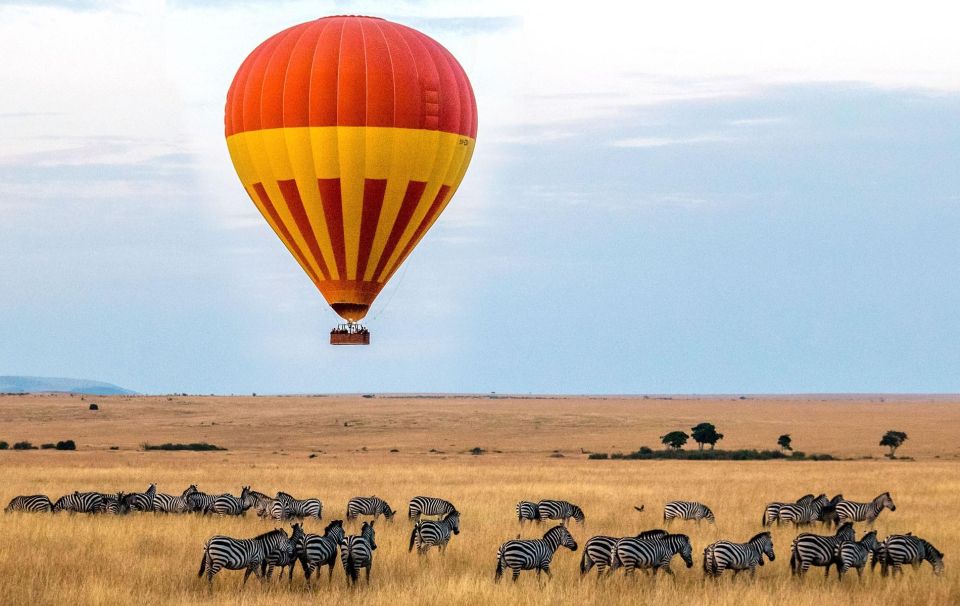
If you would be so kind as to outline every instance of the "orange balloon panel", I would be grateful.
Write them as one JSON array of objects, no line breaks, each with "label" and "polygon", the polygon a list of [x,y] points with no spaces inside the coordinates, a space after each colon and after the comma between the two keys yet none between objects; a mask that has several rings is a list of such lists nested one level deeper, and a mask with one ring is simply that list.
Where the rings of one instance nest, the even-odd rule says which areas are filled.
[{"label": "orange balloon panel", "polygon": [[225,121],[228,148],[239,177],[254,203],[335,311],[350,322],[361,320],[378,294],[447,205],[463,178],[473,152],[477,127],[475,99],[467,77],[453,56],[435,41],[411,28],[379,19],[349,16],[324,18],[287,29],[264,42],[243,62],[228,92]]}]

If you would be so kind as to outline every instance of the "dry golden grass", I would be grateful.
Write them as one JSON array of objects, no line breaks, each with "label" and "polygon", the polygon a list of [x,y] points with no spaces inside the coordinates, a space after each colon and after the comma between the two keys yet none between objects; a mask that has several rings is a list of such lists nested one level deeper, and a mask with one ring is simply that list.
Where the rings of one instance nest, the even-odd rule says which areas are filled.
[{"label": "dry golden grass", "polygon": [[[453,604],[630,603],[666,600],[670,603],[755,604],[827,602],[849,604],[960,604],[960,577],[954,562],[960,522],[939,510],[957,504],[960,476],[950,429],[957,427],[958,405],[946,398],[878,403],[855,398],[823,403],[803,400],[732,401],[544,400],[300,398],[92,398],[0,397],[0,439],[40,442],[75,439],[80,452],[0,452],[0,499],[36,492],[57,496],[73,490],[141,490],[154,481],[166,492],[178,492],[191,482],[208,491],[238,492],[242,483],[268,493],[283,488],[297,495],[319,496],[325,503],[324,522],[307,523],[307,531],[320,532],[327,520],[342,517],[348,497],[376,493],[402,512],[394,523],[378,523],[378,543],[371,585],[348,590],[341,568],[308,593],[298,568],[291,588],[285,581],[239,587],[242,573],[225,571],[215,578],[212,594],[197,576],[204,539],[218,533],[247,537],[274,527],[250,515],[243,519],[135,514],[124,517],[0,514],[0,604],[125,604],[146,600],[160,604],[313,604],[319,601],[349,604]],[[890,489],[899,509],[883,512],[876,526],[880,533],[915,531],[945,551],[946,575],[934,578],[928,565],[894,580],[867,573],[862,584],[851,574],[842,584],[815,571],[802,581],[790,577],[788,563],[792,528],[774,529],[778,559],[758,570],[757,578],[704,582],[699,567],[703,546],[721,537],[744,541],[760,529],[760,513],[766,501],[794,498],[805,492],[839,492],[864,500]],[[533,573],[523,573],[518,584],[492,582],[497,545],[520,532],[512,510],[517,499],[566,498],[580,504],[587,513],[586,525],[571,528],[580,544],[594,534],[629,534],[659,525],[663,501],[675,498],[703,500],[716,511],[717,526],[675,525],[693,537],[696,567],[688,571],[675,559],[677,578],[579,579],[579,553],[557,553],[552,580],[539,585]],[[790,430],[799,449],[851,456],[880,455],[876,443],[885,429],[904,429],[912,437],[902,451],[918,461],[762,462],[587,461],[579,450],[633,450],[669,429],[686,427],[710,419],[726,434],[725,447],[769,447],[779,434]],[[404,517],[407,500],[418,493],[442,496],[455,502],[463,513],[463,532],[453,540],[444,559],[434,553],[422,559],[406,551],[411,525]],[[136,452],[137,443],[203,440],[231,448],[229,452],[203,453]],[[480,456],[460,454],[474,445],[504,452]],[[98,414],[85,409],[91,399],[103,405]],[[631,507],[642,502],[648,511],[639,515]],[[543,533],[528,524],[524,537]],[[555,448],[568,456],[557,459],[548,456]],[[309,460],[309,451],[325,451]],[[447,454],[427,454],[432,447]]]}]

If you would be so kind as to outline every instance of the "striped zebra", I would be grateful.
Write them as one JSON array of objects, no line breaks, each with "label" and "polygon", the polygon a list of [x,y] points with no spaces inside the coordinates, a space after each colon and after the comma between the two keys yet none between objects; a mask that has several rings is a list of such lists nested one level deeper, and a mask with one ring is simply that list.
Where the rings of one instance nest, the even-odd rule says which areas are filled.
[{"label": "striped zebra", "polygon": [[116,515],[122,515],[130,512],[130,507],[123,492],[113,494],[108,494],[100,493],[102,501],[96,513],[102,513]]},{"label": "striped zebra", "polygon": [[76,513],[95,513],[102,507],[103,498],[101,494],[93,492],[83,492],[75,491],[74,493],[60,497],[53,505],[52,512],[65,511]]},{"label": "striped zebra", "polygon": [[888,508],[892,511],[896,511],[896,507],[888,491],[877,496],[869,503],[861,503],[842,499],[837,502],[835,506],[837,517],[840,523],[847,522],[856,522],[865,521],[872,525],[884,508]]},{"label": "striped zebra", "polygon": [[5,513],[14,512],[44,513],[53,511],[53,504],[46,495],[25,495],[14,497],[4,509]]},{"label": "striped zebra", "polygon": [[123,497],[123,503],[129,510],[134,511],[150,512],[154,510],[154,500],[156,493],[156,484],[150,484],[147,490],[142,493],[130,493]]},{"label": "striped zebra", "polygon": [[[595,565],[598,570],[598,579],[604,575],[610,563],[612,552],[618,541],[625,537],[613,537],[600,535],[592,537],[585,543],[580,565],[581,576],[587,574]],[[641,539],[656,538],[666,536],[669,532],[659,529],[655,529],[642,532],[632,538]]]},{"label": "striped zebra", "polygon": [[902,565],[909,564],[918,569],[924,560],[929,562],[933,568],[934,574],[940,575],[944,572],[943,553],[924,539],[910,535],[890,535],[882,543],[879,548],[879,555],[882,576],[888,576],[891,566],[893,575],[902,574]]},{"label": "striped zebra", "polygon": [[208,582],[211,586],[213,577],[222,569],[236,570],[245,569],[244,585],[252,572],[259,578],[263,576],[268,554],[286,544],[288,538],[285,532],[278,528],[249,539],[238,539],[221,535],[214,536],[205,543],[203,556],[197,577],[202,577],[206,570]]},{"label": "striped zebra", "polygon": [[410,520],[419,521],[422,516],[445,516],[456,510],[453,504],[443,499],[435,497],[417,496],[410,500],[408,508],[408,516]]},{"label": "striped zebra", "polygon": [[299,558],[305,574],[307,584],[309,587],[312,573],[320,567],[329,566],[328,582],[332,577],[333,572],[337,559],[338,547],[345,537],[342,520],[335,520],[327,525],[322,536],[313,534],[305,534],[302,539],[298,550]]},{"label": "striped zebra", "polygon": [[[213,503],[210,509],[212,512],[222,516],[239,516],[244,515],[250,505],[242,499],[231,494],[222,494],[214,499]],[[249,487],[244,487],[243,490],[246,491]]]},{"label": "striped zebra", "polygon": [[[762,526],[769,526],[776,522],[779,524],[779,514],[780,508],[791,503],[781,502],[773,502],[766,505],[762,518]],[[807,494],[796,500],[793,504],[803,504],[812,501],[815,495]]]},{"label": "striped zebra", "polygon": [[811,566],[820,566],[825,567],[825,576],[829,576],[829,568],[834,562],[834,553],[837,546],[841,541],[855,541],[855,532],[852,524],[848,522],[841,525],[833,536],[826,536],[809,533],[802,533],[792,542],[790,563],[792,574],[802,576],[808,571]]},{"label": "striped zebra", "polygon": [[266,561],[266,572],[265,576],[268,582],[270,580],[275,567],[281,568],[277,578],[282,578],[284,568],[289,567],[288,582],[292,582],[292,577],[295,563],[297,562],[299,554],[299,550],[305,535],[302,529],[302,524],[295,523],[291,525],[292,533],[285,543],[281,543],[277,548],[267,554]]},{"label": "striped zebra", "polygon": [[751,577],[755,577],[756,567],[764,565],[763,557],[765,556],[772,562],[775,558],[773,543],[770,532],[763,532],[754,536],[746,543],[735,543],[723,540],[715,542],[704,549],[703,567],[705,575],[719,578],[726,569],[734,570],[734,578],[743,570],[750,570]]},{"label": "striped zebra", "polygon": [[670,567],[670,562],[674,555],[679,554],[688,568],[693,567],[692,548],[689,536],[681,534],[669,534],[662,536],[643,539],[629,538],[619,540],[612,550],[610,560],[611,573],[621,567],[625,567],[625,573],[629,575],[636,569],[651,569],[655,575],[660,569],[672,576],[674,574]]},{"label": "striped zebra", "polygon": [[857,570],[858,578],[862,578],[862,574],[869,555],[877,552],[880,545],[876,537],[877,532],[873,530],[865,534],[860,541],[840,541],[833,552],[838,574],[838,580],[842,580],[842,575],[852,568]]},{"label": "striped zebra", "polygon": [[322,519],[322,502],[318,499],[314,498],[302,499],[297,499],[284,492],[278,492],[275,499],[281,501],[287,510],[290,517],[301,519],[308,518]]},{"label": "striped zebra", "polygon": [[256,509],[258,517],[263,518],[267,518],[275,520],[286,520],[292,517],[291,513],[283,501],[276,499],[271,499],[266,502],[262,501],[258,504]]},{"label": "striped zebra", "polygon": [[836,511],[836,506],[843,498],[843,494],[837,494],[820,510],[819,521],[828,526],[840,526],[840,521]]},{"label": "striped zebra", "polygon": [[537,503],[526,501],[519,501],[516,506],[517,517],[522,527],[524,520],[540,523],[539,513]]},{"label": "striped zebra", "polygon": [[697,502],[681,501],[672,501],[665,504],[663,518],[664,522],[668,523],[675,519],[688,520],[694,520],[699,523],[701,519],[705,519],[711,524],[715,523],[715,517],[712,511],[705,505]]},{"label": "striped zebra", "polygon": [[258,511],[261,506],[274,500],[264,493],[250,489],[250,487],[244,487],[245,489],[241,494],[241,500],[249,504],[249,508]]},{"label": "striped zebra", "polygon": [[373,551],[377,549],[375,540],[374,521],[364,522],[359,535],[350,535],[343,538],[340,544],[340,557],[349,584],[356,584],[358,581],[360,568],[365,568],[365,577],[368,584],[373,562]]},{"label": "striped zebra", "polygon": [[355,519],[361,515],[369,515],[373,516],[375,520],[382,514],[387,520],[392,520],[396,512],[383,500],[375,496],[368,497],[353,497],[348,501],[346,509],[346,517],[348,521]]},{"label": "striped zebra", "polygon": [[423,556],[432,546],[437,546],[443,555],[452,535],[459,535],[460,513],[454,509],[438,521],[428,520],[420,520],[415,524],[410,537],[408,552],[416,546],[418,554]]},{"label": "striped zebra", "polygon": [[567,501],[559,500],[548,500],[540,500],[537,505],[538,516],[541,522],[548,520],[559,520],[564,527],[571,517],[579,524],[583,524],[585,519],[585,515],[580,507]]},{"label": "striped zebra", "polygon": [[172,495],[164,493],[156,493],[154,499],[154,511],[162,513],[185,513],[192,510],[185,493],[179,496]]},{"label": "striped zebra", "polygon": [[825,494],[820,494],[814,499],[803,503],[787,504],[782,506],[778,513],[778,523],[791,523],[797,526],[810,524],[820,519],[822,510],[829,502]]},{"label": "striped zebra", "polygon": [[497,565],[495,573],[495,581],[499,583],[506,568],[511,569],[513,582],[517,580],[521,570],[536,570],[539,578],[540,573],[544,572],[551,578],[550,564],[557,549],[564,546],[572,551],[577,551],[577,543],[564,525],[558,525],[548,530],[541,539],[525,540],[518,539],[507,541],[500,546],[497,553]]}]

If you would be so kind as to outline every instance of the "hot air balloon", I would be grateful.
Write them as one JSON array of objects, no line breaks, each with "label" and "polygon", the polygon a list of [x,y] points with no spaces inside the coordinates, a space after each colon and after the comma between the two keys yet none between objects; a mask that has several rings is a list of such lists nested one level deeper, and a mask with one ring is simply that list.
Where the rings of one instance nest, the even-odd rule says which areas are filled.
[{"label": "hot air balloon", "polygon": [[467,75],[451,53],[431,38],[411,28],[378,18],[359,16],[334,16],[296,25],[265,40],[243,61],[228,91],[225,112],[225,132],[229,153],[241,182],[262,215],[335,312],[346,321],[331,332],[331,344],[369,343],[369,333],[359,325],[375,299],[447,205],[463,179],[475,146],[477,115],[475,98]]}]

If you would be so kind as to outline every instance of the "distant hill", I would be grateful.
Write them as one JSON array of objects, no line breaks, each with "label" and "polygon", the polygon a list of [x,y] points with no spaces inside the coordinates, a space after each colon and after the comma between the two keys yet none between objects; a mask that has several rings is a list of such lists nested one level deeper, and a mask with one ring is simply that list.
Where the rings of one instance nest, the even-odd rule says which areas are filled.
[{"label": "distant hill", "polygon": [[108,383],[82,379],[49,377],[11,376],[0,376],[0,393],[26,393],[61,392],[94,395],[136,395],[136,392]]}]

